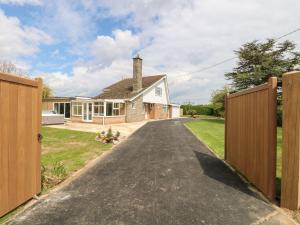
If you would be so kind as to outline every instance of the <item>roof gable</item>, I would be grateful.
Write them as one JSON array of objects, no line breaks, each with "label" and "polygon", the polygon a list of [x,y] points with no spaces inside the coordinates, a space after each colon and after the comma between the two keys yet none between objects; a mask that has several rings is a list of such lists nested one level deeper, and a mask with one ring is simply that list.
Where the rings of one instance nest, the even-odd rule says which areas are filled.
[{"label": "roof gable", "polygon": [[133,93],[133,78],[124,79],[105,88],[104,88],[102,93],[94,97],[96,99],[128,99],[132,98],[137,95],[138,95],[146,89],[167,75],[156,75],[152,76],[146,76],[142,78],[142,87],[141,91]]}]

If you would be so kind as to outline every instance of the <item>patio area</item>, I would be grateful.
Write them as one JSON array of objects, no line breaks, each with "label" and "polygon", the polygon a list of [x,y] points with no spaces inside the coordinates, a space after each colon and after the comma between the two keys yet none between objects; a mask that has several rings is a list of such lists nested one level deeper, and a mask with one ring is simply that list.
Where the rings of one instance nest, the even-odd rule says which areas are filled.
[{"label": "patio area", "polygon": [[113,124],[109,125],[105,125],[86,123],[80,123],[68,121],[64,124],[58,125],[50,125],[46,127],[49,127],[63,129],[67,129],[80,131],[91,132],[100,133],[98,132],[106,131],[110,128],[111,128],[113,132],[119,131],[121,135],[120,138],[121,140],[126,138],[138,129],[147,123],[149,121],[144,121],[128,123]]}]

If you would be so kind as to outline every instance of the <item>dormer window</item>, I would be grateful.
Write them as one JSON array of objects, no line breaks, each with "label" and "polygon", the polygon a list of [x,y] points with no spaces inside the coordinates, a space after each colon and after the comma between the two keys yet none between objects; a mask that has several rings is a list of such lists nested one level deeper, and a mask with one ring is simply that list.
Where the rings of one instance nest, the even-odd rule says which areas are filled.
[{"label": "dormer window", "polygon": [[155,95],[158,96],[162,96],[162,88],[158,87],[155,87]]}]

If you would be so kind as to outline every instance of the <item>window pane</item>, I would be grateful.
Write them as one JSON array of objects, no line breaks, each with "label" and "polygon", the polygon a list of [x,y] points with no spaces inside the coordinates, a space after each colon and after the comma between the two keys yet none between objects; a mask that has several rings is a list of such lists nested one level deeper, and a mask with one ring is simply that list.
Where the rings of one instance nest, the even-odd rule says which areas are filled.
[{"label": "window pane", "polygon": [[60,103],[59,106],[59,114],[64,114],[64,103]]},{"label": "window pane", "polygon": [[57,114],[59,111],[59,107],[58,103],[54,103],[54,110]]},{"label": "window pane", "polygon": [[119,103],[114,103],[114,108],[119,108]]},{"label": "window pane", "polygon": [[77,111],[78,109],[78,115],[82,115],[82,105],[79,105]]},{"label": "window pane", "polygon": [[119,109],[114,109],[113,111],[113,115],[118,116],[119,114]]},{"label": "window pane", "polygon": [[99,113],[99,106],[95,105],[94,106],[94,114],[98,115]]},{"label": "window pane", "polygon": [[157,96],[161,96],[162,94],[162,88],[158,87],[156,87],[155,90],[155,95]]},{"label": "window pane", "polygon": [[125,115],[125,104],[124,103],[120,103],[120,115]]},{"label": "window pane", "polygon": [[107,102],[106,105],[106,115],[108,116],[112,116],[112,112],[113,106],[112,102]]}]

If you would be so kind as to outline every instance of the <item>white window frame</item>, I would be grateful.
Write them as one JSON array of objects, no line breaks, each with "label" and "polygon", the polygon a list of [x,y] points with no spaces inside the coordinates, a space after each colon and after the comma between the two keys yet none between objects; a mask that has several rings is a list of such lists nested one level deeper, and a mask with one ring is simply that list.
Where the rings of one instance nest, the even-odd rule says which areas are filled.
[{"label": "white window frame", "polygon": [[[83,114],[83,106],[82,102],[72,102],[72,115],[75,116],[82,116]],[[77,113],[79,112],[79,108],[81,108],[81,114]],[[75,109],[76,107],[76,111],[75,113]]]},{"label": "white window frame", "polygon": [[[67,102],[54,102],[53,105],[53,111],[54,111],[58,114],[60,115],[65,115],[65,104]],[[64,105],[63,109],[64,107],[63,111],[64,111],[62,114],[58,113],[60,112],[60,107],[62,103]],[[55,111],[55,104],[58,104],[58,112]]]},{"label": "white window frame", "polygon": [[[121,102],[107,101],[105,103],[105,117],[114,117],[125,116],[125,103]],[[107,104],[112,104],[112,115],[107,115],[107,111],[106,113],[107,108]],[[123,104],[124,110],[123,114],[121,114],[121,104]],[[118,114],[116,114],[116,111],[118,111]]]},{"label": "white window frame", "polygon": [[[105,109],[104,104],[106,103],[102,102],[94,102],[93,107],[93,113],[94,111],[93,115],[96,117],[100,116],[100,117],[104,116],[104,111]],[[95,108],[97,107],[98,109],[98,113],[95,113]]]},{"label": "white window frame", "polygon": [[155,96],[157,96],[161,97],[162,95],[162,88],[160,87],[155,87]]},{"label": "white window frame", "polygon": [[[115,116],[119,116],[120,114],[120,103],[115,103],[114,101],[112,109],[112,115]],[[117,114],[114,112],[119,112]]]}]

